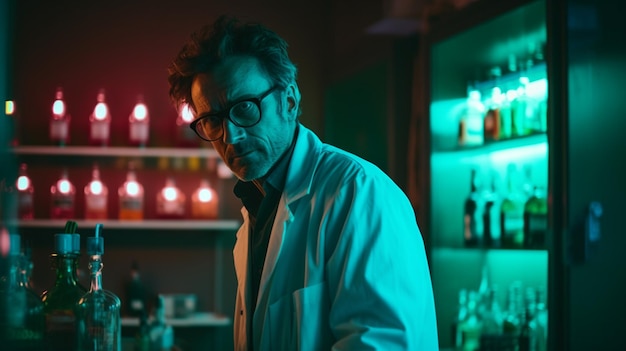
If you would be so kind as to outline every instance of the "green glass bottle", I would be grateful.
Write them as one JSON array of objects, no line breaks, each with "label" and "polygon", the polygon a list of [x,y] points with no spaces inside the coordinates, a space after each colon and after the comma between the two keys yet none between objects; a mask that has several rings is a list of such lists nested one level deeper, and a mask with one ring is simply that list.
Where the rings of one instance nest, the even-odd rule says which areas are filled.
[{"label": "green glass bottle", "polygon": [[524,247],[531,249],[541,249],[545,248],[548,225],[548,220],[547,216],[548,212],[548,206],[544,188],[536,186],[533,194],[527,201],[524,208]]},{"label": "green glass bottle", "polygon": [[76,316],[77,346],[78,351],[121,351],[121,318],[120,314],[121,304],[120,300],[116,295],[102,287],[102,256],[104,252],[104,241],[101,232],[102,224],[97,224],[94,237],[87,238],[87,252],[89,256],[90,290],[80,298],[75,307]]},{"label": "green glass bottle", "polygon": [[0,323],[0,329],[3,334],[3,340],[7,343],[2,345],[2,349],[25,351],[43,350],[45,344],[44,339],[44,320],[43,305],[36,293],[25,284],[23,275],[26,271],[20,250],[20,235],[11,233],[9,240],[8,262],[9,266],[8,274],[0,278],[0,298],[2,302],[3,311],[0,315],[4,316]]},{"label": "green glass bottle", "polygon": [[502,202],[500,208],[500,230],[502,237],[502,247],[507,248],[519,249],[523,247],[524,225],[524,207],[525,199],[524,195],[515,185],[514,178],[517,172],[514,164],[512,164],[508,166],[507,177],[507,193]]},{"label": "green glass bottle", "polygon": [[76,341],[75,320],[75,316],[74,307],[84,293],[83,289],[79,286],[75,278],[75,265],[76,255],[73,251],[72,238],[71,234],[64,233],[55,235],[55,251],[51,254],[52,264],[56,274],[56,278],[54,286],[50,289],[43,292],[41,299],[44,305],[44,311],[46,319],[46,336],[50,351],[71,351],[76,350],[75,339]]}]

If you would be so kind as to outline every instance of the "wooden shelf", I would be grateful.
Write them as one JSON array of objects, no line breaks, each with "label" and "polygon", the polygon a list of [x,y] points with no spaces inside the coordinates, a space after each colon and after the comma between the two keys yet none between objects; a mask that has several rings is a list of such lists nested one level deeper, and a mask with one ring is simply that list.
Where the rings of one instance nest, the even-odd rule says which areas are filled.
[{"label": "wooden shelf", "polygon": [[16,155],[49,156],[78,156],[91,157],[95,156],[100,157],[188,157],[215,158],[220,157],[213,148],[176,148],[154,147],[116,147],[72,146],[19,146],[12,149]]},{"label": "wooden shelf", "polygon": [[[237,230],[241,223],[236,220],[194,220],[190,219],[176,220],[146,220],[130,221],[114,220],[75,220],[80,228],[94,228],[97,223],[102,223],[105,229],[138,229],[161,230]],[[17,221],[16,226],[23,228],[64,228],[66,220],[40,219]]]},{"label": "wooden shelf", "polygon": [[[198,312],[187,318],[166,318],[166,323],[173,327],[208,327],[227,326],[231,324],[231,320],[226,316],[210,312]],[[121,323],[123,327],[138,327],[140,324],[139,319],[135,317],[121,317]]]}]

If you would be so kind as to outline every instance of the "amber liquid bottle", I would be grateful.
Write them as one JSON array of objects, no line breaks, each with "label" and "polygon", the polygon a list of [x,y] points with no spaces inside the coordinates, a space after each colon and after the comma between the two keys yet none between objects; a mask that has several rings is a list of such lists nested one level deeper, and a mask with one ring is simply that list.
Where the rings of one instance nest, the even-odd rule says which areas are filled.
[{"label": "amber liquid bottle", "polygon": [[120,204],[119,205],[119,220],[142,220],[144,217],[144,190],[142,185],[138,182],[134,170],[130,169],[127,174],[127,179],[118,190]]}]

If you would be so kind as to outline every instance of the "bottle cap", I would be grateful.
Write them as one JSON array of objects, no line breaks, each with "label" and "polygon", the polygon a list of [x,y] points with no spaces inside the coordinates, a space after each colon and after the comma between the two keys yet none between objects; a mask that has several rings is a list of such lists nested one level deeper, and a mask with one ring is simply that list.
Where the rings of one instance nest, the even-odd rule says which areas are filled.
[{"label": "bottle cap", "polygon": [[86,242],[87,248],[87,254],[90,255],[102,255],[104,252],[104,242],[102,237],[88,237]]},{"label": "bottle cap", "polygon": [[95,230],[95,237],[87,237],[87,251],[88,255],[102,255],[104,252],[104,242],[103,237],[100,236],[101,231],[103,226],[101,223],[97,223]]},{"label": "bottle cap", "polygon": [[9,244],[10,242],[9,249],[9,253],[8,251],[9,256],[18,256],[20,255],[21,243],[21,239],[19,234],[10,234],[9,237]]},{"label": "bottle cap", "polygon": [[74,234],[71,234],[72,238],[72,252],[76,254],[80,254],[81,249],[80,246],[80,234],[76,233],[72,233]]},{"label": "bottle cap", "polygon": [[55,234],[55,252],[58,254],[64,254],[73,253],[73,241],[72,234],[62,233],[58,233],[60,234]]}]

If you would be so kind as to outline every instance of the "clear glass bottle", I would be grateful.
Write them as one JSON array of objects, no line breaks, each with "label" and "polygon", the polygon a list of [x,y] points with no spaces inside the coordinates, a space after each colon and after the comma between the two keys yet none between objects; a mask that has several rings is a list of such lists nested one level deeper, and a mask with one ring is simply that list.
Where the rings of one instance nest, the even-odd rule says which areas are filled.
[{"label": "clear glass bottle", "polygon": [[479,349],[480,343],[480,338],[482,327],[482,322],[477,312],[478,308],[478,297],[476,291],[469,291],[467,307],[468,309],[468,314],[464,321],[460,324],[459,328],[461,329],[462,337],[462,351],[474,351]]},{"label": "clear glass bottle", "polygon": [[94,237],[87,237],[87,253],[89,257],[89,266],[91,282],[89,291],[79,299],[75,307],[76,315],[77,347],[78,351],[121,351],[121,318],[120,313],[121,303],[118,297],[110,291],[103,289],[102,282],[102,258],[104,251],[104,241],[101,235],[102,224],[97,224]]},{"label": "clear glass bottle", "polygon": [[158,295],[155,302],[155,317],[149,327],[150,345],[150,350],[158,351],[171,350],[174,345],[174,331],[172,327],[166,323],[165,315],[164,296]]},{"label": "clear glass bottle", "polygon": [[467,100],[465,114],[463,119],[464,127],[462,128],[463,132],[459,137],[459,144],[463,146],[469,146],[482,145],[484,142],[484,119],[486,111],[485,107],[481,99],[482,99],[480,91],[474,89],[470,89]]},{"label": "clear glass bottle", "polygon": [[456,315],[452,325],[452,343],[455,349],[459,349],[462,347],[463,341],[462,329],[460,328],[463,321],[467,318],[468,314],[467,304],[468,300],[468,293],[467,289],[461,289],[459,292],[457,306]]},{"label": "clear glass bottle", "polygon": [[101,88],[97,96],[97,103],[92,113],[89,118],[90,124],[90,143],[96,145],[102,145],[104,146],[109,144],[110,134],[111,114],[108,106],[106,102],[105,90]]},{"label": "clear glass bottle", "polygon": [[536,186],[533,194],[527,201],[524,207],[524,247],[532,249],[541,249],[545,248],[548,225],[548,217],[547,219],[548,207],[547,200],[544,188],[539,186]]},{"label": "clear glass bottle", "polygon": [[158,218],[169,219],[179,219],[184,217],[185,213],[185,196],[177,186],[173,177],[167,177],[165,185],[157,194],[156,201],[156,214]]},{"label": "clear glass bottle", "polygon": [[211,186],[207,179],[202,179],[199,187],[193,192],[191,200],[191,217],[194,219],[216,219],[218,216],[218,211],[219,201],[217,193]]},{"label": "clear glass bottle", "polygon": [[9,248],[7,256],[8,272],[7,276],[0,277],[0,298],[2,302],[0,306],[0,316],[5,317],[0,320],[0,329],[4,337],[3,349],[14,350],[32,351],[44,349],[45,343],[44,335],[45,325],[45,319],[42,302],[37,295],[25,282],[25,276],[27,268],[20,252],[20,234],[8,234],[4,228],[0,236],[9,236]]},{"label": "clear glass bottle", "polygon": [[50,122],[49,134],[50,140],[54,143],[62,146],[65,145],[69,142],[69,127],[71,116],[67,112],[66,104],[64,100],[63,91],[62,87],[58,87],[55,94],[55,100],[52,106],[52,112]]},{"label": "clear glass bottle", "polygon": [[546,295],[545,288],[541,287],[536,290],[536,314],[535,318],[536,322],[536,351],[547,351],[548,327],[548,311],[546,303]]},{"label": "clear glass bottle", "polygon": [[463,225],[463,233],[464,245],[467,247],[475,247],[480,245],[482,240],[483,230],[482,214],[483,210],[481,202],[481,197],[478,190],[477,179],[477,170],[472,168],[470,176],[470,191],[465,200],[464,206]]},{"label": "clear glass bottle", "polygon": [[142,220],[144,217],[144,187],[138,182],[135,171],[131,165],[129,171],[128,169],[126,180],[118,190],[120,204],[119,205],[119,220]]},{"label": "clear glass bottle", "polygon": [[140,95],[136,104],[134,108],[129,117],[129,140],[132,145],[137,145],[141,147],[146,146],[149,139],[149,128],[150,118],[148,109],[143,100],[143,96]]},{"label": "clear glass bottle", "polygon": [[502,326],[503,320],[502,311],[498,302],[495,288],[489,288],[483,300],[483,307],[481,311],[482,328],[481,331],[480,344],[481,350],[497,350],[500,344],[500,337],[502,334]]},{"label": "clear glass bottle", "polygon": [[24,220],[34,219],[34,188],[31,180],[28,175],[27,168],[27,164],[21,163],[19,171],[19,175],[17,179],[16,184],[18,203],[18,211],[17,215],[19,219]]},{"label": "clear glass bottle", "polygon": [[65,233],[55,235],[55,251],[51,255],[53,269],[55,270],[56,278],[54,285],[51,289],[44,291],[41,298],[44,306],[44,311],[46,318],[46,336],[47,342],[51,351],[76,351],[75,306],[84,293],[84,290],[80,288],[75,278],[75,264],[76,256],[74,252],[72,235]]},{"label": "clear glass bottle", "polygon": [[524,210],[525,196],[516,185],[516,180],[517,170],[515,164],[509,164],[507,171],[507,192],[500,206],[500,224],[502,236],[502,246],[505,248],[522,248],[523,244]]},{"label": "clear glass bottle", "polygon": [[67,169],[64,169],[60,177],[55,184],[51,185],[51,219],[72,219],[75,215],[75,187],[68,177]]},{"label": "clear glass bottle", "polygon": [[99,168],[97,164],[94,164],[92,171],[92,180],[84,187],[85,199],[85,218],[92,220],[102,220],[108,218],[108,187],[101,181]]}]

